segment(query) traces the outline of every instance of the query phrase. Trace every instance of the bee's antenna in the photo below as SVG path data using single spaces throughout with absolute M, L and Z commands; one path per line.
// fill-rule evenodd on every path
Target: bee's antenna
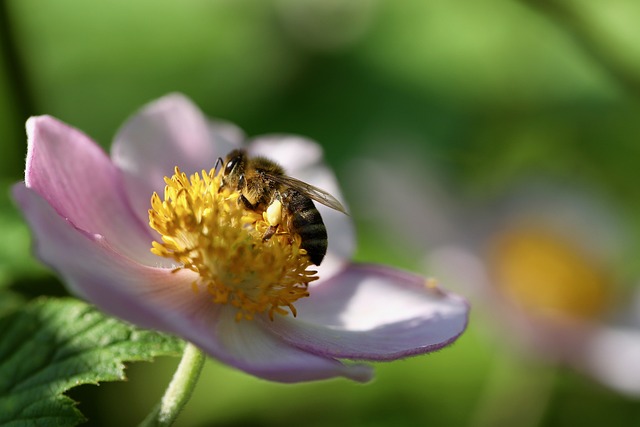
M 224 160 L 220 157 L 218 157 L 215 164 L 214 168 L 214 172 L 217 173 L 218 169 L 218 167 L 222 165 L 223 161 Z

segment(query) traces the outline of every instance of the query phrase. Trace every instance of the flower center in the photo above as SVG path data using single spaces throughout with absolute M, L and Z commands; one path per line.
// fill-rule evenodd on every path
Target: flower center
M 604 313 L 612 299 L 613 277 L 607 270 L 572 241 L 541 227 L 520 227 L 506 232 L 496 238 L 491 249 L 491 265 L 497 283 L 507 296 L 524 309 L 536 315 L 555 316 L 562 315 L 582 319 L 598 317 Z
M 256 313 L 267 313 L 273 321 L 274 313 L 286 315 L 290 311 L 295 317 L 296 313 L 293 303 L 300 298 L 308 296 L 308 283 L 318 278 L 315 271 L 307 270 L 311 263 L 304 249 L 300 248 L 301 240 L 299 236 L 282 229 L 267 240 L 262 239 L 270 224 L 270 215 L 245 209 L 238 201 L 240 192 L 220 189 L 221 177 L 214 169 L 188 177 L 176 167 L 173 177 L 165 177 L 164 201 L 156 192 L 152 195 L 149 213 L 150 226 L 162 235 L 161 242 L 153 241 L 151 251 L 156 255 L 173 259 L 180 265 L 174 271 L 185 268 L 198 273 L 199 277 L 192 285 L 195 292 L 204 284 L 215 304 L 230 304 L 238 309 L 236 320 L 252 319 Z

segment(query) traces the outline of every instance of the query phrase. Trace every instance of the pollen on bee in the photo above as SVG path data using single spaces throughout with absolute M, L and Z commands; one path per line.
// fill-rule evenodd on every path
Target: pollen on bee
M 173 259 L 179 263 L 178 269 L 192 270 L 197 277 L 192 284 L 193 293 L 204 286 L 208 291 L 201 294 L 215 304 L 226 305 L 236 310 L 236 320 L 251 320 L 258 314 L 263 314 L 273 319 L 274 314 L 297 314 L 293 304 L 300 298 L 308 296 L 308 284 L 318 278 L 315 271 L 308 269 L 312 264 L 304 249 L 300 248 L 300 239 L 290 238 L 286 233 L 276 234 L 267 240 L 263 239 L 264 232 L 271 227 L 282 226 L 282 206 L 279 201 L 271 204 L 262 215 L 248 209 L 238 202 L 239 194 L 228 189 L 220 189 L 220 175 L 213 170 L 188 177 L 176 167 L 174 176 L 165 178 L 166 184 L 163 201 L 155 192 L 151 198 L 151 208 L 149 212 L 150 226 L 161 234 L 161 239 L 152 243 L 151 251 L 156 255 Z
M 282 219 L 282 203 L 276 198 L 268 207 L 265 212 L 263 216 L 266 222 L 271 226 L 279 226 Z

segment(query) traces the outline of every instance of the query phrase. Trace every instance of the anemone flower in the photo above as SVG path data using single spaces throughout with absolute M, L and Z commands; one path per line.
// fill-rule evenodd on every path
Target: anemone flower
M 414 244 L 414 251 L 421 252 L 430 271 L 470 296 L 499 337 L 524 357 L 567 366 L 587 375 L 617 391 L 630 395 L 640 395 L 640 295 L 631 278 L 626 277 L 624 263 L 629 254 L 629 230 L 619 212 L 593 192 L 540 179 L 514 185 L 511 190 L 491 201 L 452 200 L 433 178 L 418 172 L 425 168 L 411 167 L 411 160 L 386 157 L 383 165 L 378 161 L 361 162 L 355 174 L 368 177 L 368 186 L 389 195 L 382 204 L 363 191 L 359 194 L 371 201 L 369 212 L 374 212 L 379 222 L 394 218 L 394 235 L 404 237 L 406 245 Z M 406 206 L 404 211 L 391 210 L 386 206 Z M 402 164 L 404 169 L 390 170 L 394 164 Z M 403 192 L 392 192 L 393 188 L 403 188 Z
M 274 381 L 295 382 L 341 376 L 364 382 L 372 377 L 371 367 L 361 363 L 344 363 L 341 359 L 385 361 L 431 352 L 454 342 L 467 325 L 468 305 L 463 298 L 428 285 L 423 277 L 382 266 L 359 264 L 350 261 L 356 242 L 349 216 L 319 205 L 329 236 L 327 255 L 319 268 L 311 265 L 298 239 L 280 232 L 265 242 L 262 237 L 269 218 L 244 207 L 235 188 L 222 191 L 215 161 L 235 148 L 243 147 L 251 155 L 265 155 L 280 163 L 290 175 L 318 187 L 341 199 L 334 174 L 323 164 L 320 146 L 306 139 L 292 136 L 263 136 L 247 142 L 239 129 L 228 123 L 209 121 L 184 95 L 172 94 L 147 105 L 121 128 L 111 147 L 111 158 L 85 134 L 49 116 L 34 117 L 27 121 L 28 147 L 25 181 L 15 185 L 12 192 L 32 229 L 37 256 L 61 276 L 71 292 L 111 314 L 139 326 L 164 331 L 182 337 L 224 363 L 254 375 Z

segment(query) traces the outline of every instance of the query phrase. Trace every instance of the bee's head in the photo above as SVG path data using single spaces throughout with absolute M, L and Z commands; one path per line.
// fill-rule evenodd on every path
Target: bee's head
M 245 151 L 236 149 L 230 152 L 226 157 L 224 161 L 223 171 L 221 184 L 221 188 L 227 186 L 237 190 L 240 183 L 244 178 L 245 167 L 247 155 Z

